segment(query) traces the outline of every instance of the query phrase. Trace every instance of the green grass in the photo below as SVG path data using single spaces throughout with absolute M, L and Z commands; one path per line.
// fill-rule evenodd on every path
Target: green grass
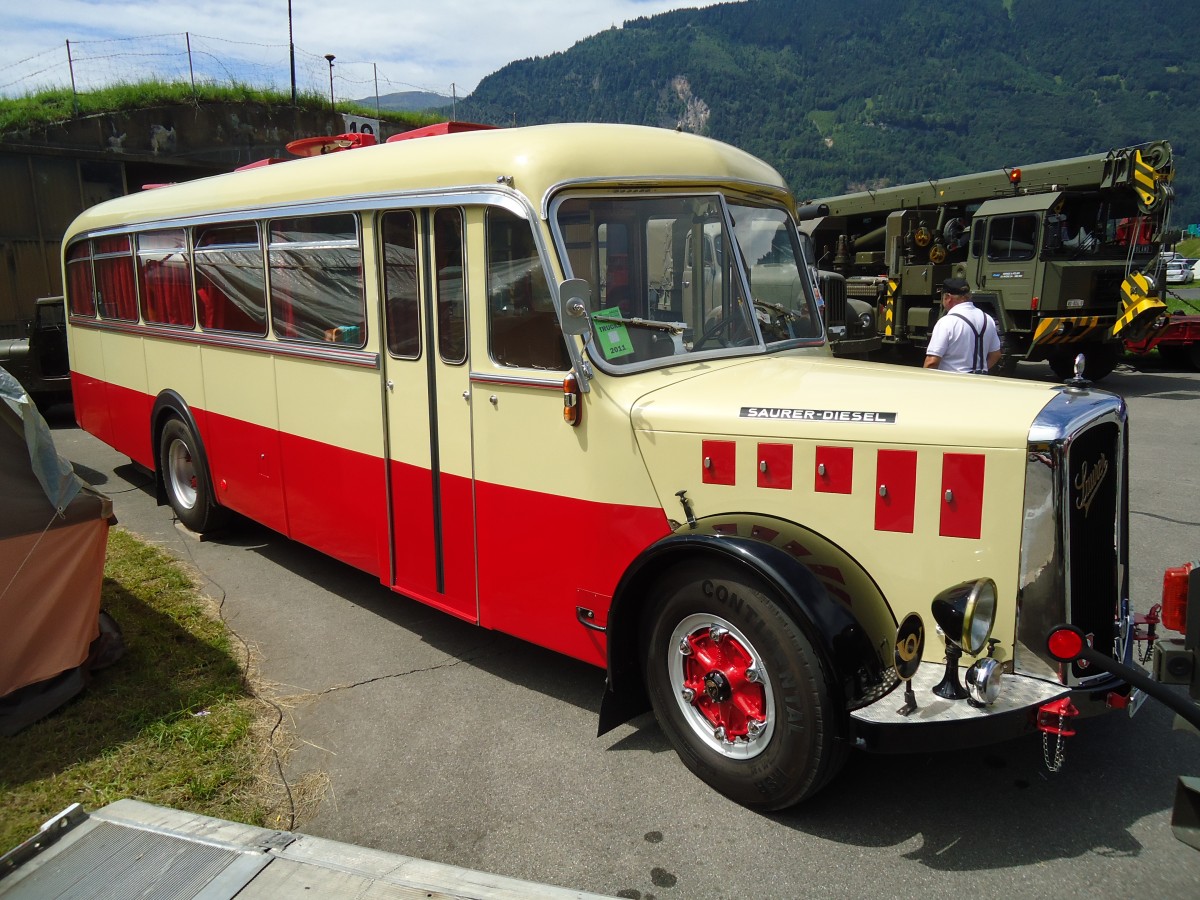
M 1180 289 L 1189 291 L 1193 288 L 1200 286 L 1200 281 L 1189 285 L 1171 285 L 1163 299 L 1167 306 L 1168 312 L 1172 314 L 1179 313 L 1190 315 L 1200 315 L 1200 300 L 1191 295 L 1185 297 L 1179 293 Z
M 241 84 L 223 86 L 201 85 L 194 88 L 189 82 L 146 81 L 114 84 L 104 89 L 74 95 L 67 89 L 42 90 L 14 98 L 0 98 L 0 133 L 64 121 L 76 117 L 179 103 L 254 102 L 275 106 L 291 106 L 290 93 L 259 89 Z M 336 103 L 339 111 L 383 120 L 407 127 L 417 127 L 441 121 L 439 117 L 425 113 L 382 111 L 352 102 Z M 320 111 L 328 106 L 328 97 L 311 91 L 297 96 L 297 108 Z
M 225 819 L 274 828 L 291 827 L 283 788 L 273 777 L 269 734 L 278 717 L 275 708 L 255 699 L 242 664 L 248 651 L 232 641 L 212 601 L 203 597 L 180 565 L 161 551 L 116 528 L 110 534 L 101 604 L 123 628 L 126 652 L 114 665 L 96 672 L 87 688 L 69 704 L 14 736 L 0 739 L 0 853 L 35 834 L 41 823 L 76 801 L 90 811 L 127 797 Z
M 1200 258 L 1200 238 L 1189 238 L 1178 242 L 1174 250 L 1181 255 L 1190 258 Z

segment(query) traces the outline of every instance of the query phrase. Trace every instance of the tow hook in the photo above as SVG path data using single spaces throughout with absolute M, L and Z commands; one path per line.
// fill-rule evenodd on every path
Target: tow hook
M 1043 734 L 1043 757 L 1048 770 L 1053 773 L 1060 771 L 1064 763 L 1065 753 L 1065 738 L 1075 735 L 1077 731 L 1067 726 L 1067 719 L 1078 716 L 1080 712 L 1068 696 L 1038 707 L 1036 725 Z M 1053 753 L 1050 746 L 1050 735 L 1055 735 Z
M 1157 637 L 1157 626 L 1161 620 L 1162 604 L 1154 604 L 1146 615 L 1134 614 L 1134 640 L 1138 643 L 1145 643 L 1144 649 L 1140 654 L 1140 661 L 1145 664 L 1153 652 L 1153 647 Z

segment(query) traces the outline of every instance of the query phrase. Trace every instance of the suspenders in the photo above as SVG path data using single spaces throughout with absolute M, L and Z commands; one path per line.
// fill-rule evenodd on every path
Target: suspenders
M 984 352 L 983 337 L 986 330 L 987 320 L 984 312 L 985 318 L 982 330 L 978 329 L 965 314 L 957 315 L 968 327 L 974 335 L 974 349 L 971 374 L 987 374 L 988 371 Z M 955 311 L 950 311 L 947 315 L 955 315 Z

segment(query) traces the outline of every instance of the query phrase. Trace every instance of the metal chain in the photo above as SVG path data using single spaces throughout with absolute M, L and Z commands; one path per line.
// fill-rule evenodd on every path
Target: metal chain
M 1058 773 L 1063 768 L 1065 753 L 1065 745 L 1063 734 L 1065 727 L 1066 716 L 1060 713 L 1059 722 L 1059 729 L 1056 736 L 1055 749 L 1052 762 L 1049 747 L 1049 732 L 1043 732 L 1043 756 L 1046 767 L 1052 773 Z

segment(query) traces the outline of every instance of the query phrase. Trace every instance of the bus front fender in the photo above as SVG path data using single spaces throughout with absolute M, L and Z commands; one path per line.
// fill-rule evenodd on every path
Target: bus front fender
M 847 604 L 833 595 L 807 566 L 782 548 L 752 538 L 688 531 L 667 536 L 642 552 L 632 563 L 616 588 L 607 621 L 607 686 L 600 710 L 599 735 L 650 709 L 641 667 L 641 641 L 655 607 L 654 589 L 660 572 L 679 564 L 703 566 L 705 560 L 716 559 L 733 562 L 765 583 L 775 600 L 797 622 L 816 649 L 840 696 L 833 698 L 839 706 L 849 709 L 859 704 L 872 688 L 882 684 L 884 667 L 872 637 Z

